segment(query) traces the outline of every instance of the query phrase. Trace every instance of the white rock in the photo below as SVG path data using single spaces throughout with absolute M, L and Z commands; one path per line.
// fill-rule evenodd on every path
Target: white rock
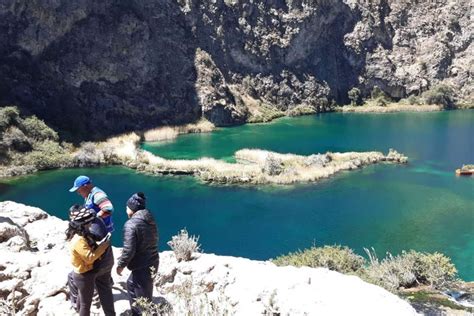
M 36 207 L 27 206 L 23 204 L 10 201 L 7 201 L 0 203 L 0 216 L 8 217 L 18 224 L 24 227 L 28 223 L 34 222 L 34 221 L 48 217 L 48 214 L 44 211 Z
M 38 306 L 38 310 L 37 315 L 40 316 L 55 316 L 59 315 L 64 316 L 70 316 L 77 315 L 74 310 L 66 299 L 66 294 L 62 293 L 57 294 L 59 295 L 52 296 L 41 300 Z
M 23 250 L 28 250 L 29 247 L 28 246 L 26 239 L 21 236 L 15 236 L 11 238 L 6 242 L 4 243 L 6 248 L 10 250 L 10 251 L 19 252 Z
M 376 286 L 364 282 L 356 277 L 348 276 L 321 268 L 316 269 L 310 268 L 278 267 L 269 262 L 260 262 L 242 258 L 226 257 L 209 254 L 202 254 L 194 261 L 177 264 L 169 252 L 161 255 L 161 266 L 159 271 L 169 271 L 171 266 L 178 266 L 178 272 L 172 284 L 164 284 L 159 291 L 168 299 L 175 309 L 183 310 L 176 291 L 178 284 L 185 285 L 186 280 L 191 280 L 195 286 L 190 292 L 194 294 L 197 301 L 206 302 L 220 297 L 219 290 L 223 290 L 223 294 L 227 297 L 228 307 L 232 314 L 239 315 L 259 315 L 266 312 L 278 312 L 283 315 L 407 315 L 416 315 L 414 309 L 406 302 L 385 290 Z M 214 284 L 215 295 L 204 293 L 209 284 Z
M 227 313 L 233 315 L 260 315 L 264 313 L 278 313 L 284 315 L 416 315 L 414 309 L 407 303 L 384 289 L 364 282 L 358 278 L 323 269 L 284 267 L 277 267 L 273 263 L 211 254 L 194 254 L 194 260 L 187 262 L 177 262 L 172 251 L 161 252 L 157 284 L 161 284 L 155 291 L 155 300 L 166 300 L 171 304 L 175 315 L 190 313 L 198 315 L 219 315 Z M 0 210 L 15 210 L 7 214 L 15 214 L 13 220 L 17 223 L 24 223 L 24 227 L 39 251 L 16 251 L 0 246 L 0 298 L 6 298 L 13 291 L 26 292 L 24 306 L 18 315 L 74 315 L 70 302 L 66 301 L 67 285 L 67 275 L 72 269 L 70 262 L 69 253 L 64 237 L 66 222 L 52 216 L 44 216 L 41 210 L 10 202 L 0 202 Z M 130 273 L 126 268 L 122 276 L 118 276 L 113 268 L 112 275 L 115 283 L 113 289 L 116 313 L 120 315 L 129 309 L 129 305 L 126 288 L 126 281 Z M 104 313 L 94 305 L 92 311 L 100 315 Z M 119 258 L 120 248 L 114 248 L 114 257 Z
M 46 217 L 48 218 L 35 221 L 26 225 L 25 228 L 28 234 L 33 245 L 41 251 L 47 250 L 56 247 L 62 248 L 66 247 L 65 238 L 65 232 L 68 225 L 65 221 L 53 216 Z
M 16 236 L 20 236 L 23 234 L 21 229 L 15 225 L 10 223 L 5 220 L 2 220 L 2 218 L 0 218 L 0 243 L 3 242 L 10 240 L 11 238 Z
M 59 251 L 51 252 L 49 258 L 41 258 L 42 265 L 39 267 L 33 268 L 31 272 L 31 276 L 25 283 L 25 288 L 31 296 L 40 298 L 52 296 L 66 290 L 67 280 L 67 275 L 72 269 L 69 259 L 69 255 L 67 252 Z

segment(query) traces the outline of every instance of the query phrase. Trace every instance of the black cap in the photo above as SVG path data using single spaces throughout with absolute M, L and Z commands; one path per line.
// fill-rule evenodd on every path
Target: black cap
M 141 210 L 146 208 L 146 198 L 143 192 L 139 192 L 132 195 L 127 202 L 127 207 L 134 212 Z

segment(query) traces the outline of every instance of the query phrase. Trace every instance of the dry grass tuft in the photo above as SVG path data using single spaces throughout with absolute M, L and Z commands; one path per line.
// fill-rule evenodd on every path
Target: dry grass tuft
M 160 141 L 171 140 L 175 139 L 178 135 L 182 134 L 195 133 L 205 133 L 213 131 L 215 128 L 214 124 L 203 118 L 197 122 L 179 126 L 165 126 L 146 131 L 144 134 L 144 140 L 148 142 L 155 142 Z

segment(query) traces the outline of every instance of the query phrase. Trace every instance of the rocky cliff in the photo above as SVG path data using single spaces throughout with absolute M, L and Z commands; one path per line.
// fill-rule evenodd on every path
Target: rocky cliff
M 193 260 L 186 262 L 177 262 L 173 253 L 168 251 L 160 253 L 160 264 L 156 280 L 155 301 L 172 307 L 171 315 L 314 315 L 416 315 L 415 311 L 409 304 L 383 289 L 365 282 L 354 276 L 348 276 L 322 268 L 308 268 L 278 267 L 270 262 L 252 261 L 247 259 L 195 253 Z M 66 285 L 67 274 L 71 269 L 64 233 L 67 223 L 36 208 L 12 202 L 0 202 L 0 314 L 7 313 L 6 301 L 20 315 L 74 315 L 67 298 L 69 294 Z M 113 289 L 117 316 L 129 309 L 126 293 L 127 272 L 123 276 L 113 275 L 115 284 Z M 121 249 L 114 249 L 116 259 Z M 99 306 L 94 306 L 94 311 L 100 310 Z
M 412 0 L 273 0 L 269 1 L 235 0 L 200 1 L 196 0 L 129 1 L 5 0 L 0 3 L 0 105 L 16 104 L 37 115 L 67 136 L 85 138 L 97 138 L 125 131 L 192 121 L 204 116 L 220 127 L 250 121 L 271 109 L 285 113 L 302 104 L 316 111 L 326 111 L 333 101 L 340 103 L 347 102 L 347 90 L 357 86 L 367 96 L 375 85 L 396 99 L 419 93 L 441 82 L 452 86 L 460 98 L 473 99 L 472 67 L 474 55 L 473 45 L 472 2 L 467 0 L 416 1 Z

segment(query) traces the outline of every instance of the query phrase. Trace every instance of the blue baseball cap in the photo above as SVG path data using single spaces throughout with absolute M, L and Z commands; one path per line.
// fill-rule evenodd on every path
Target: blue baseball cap
M 68 192 L 75 192 L 78 188 L 91 182 L 90 178 L 86 176 L 82 175 L 80 176 L 78 176 L 75 180 L 72 188 L 68 190 L 70 191 Z

